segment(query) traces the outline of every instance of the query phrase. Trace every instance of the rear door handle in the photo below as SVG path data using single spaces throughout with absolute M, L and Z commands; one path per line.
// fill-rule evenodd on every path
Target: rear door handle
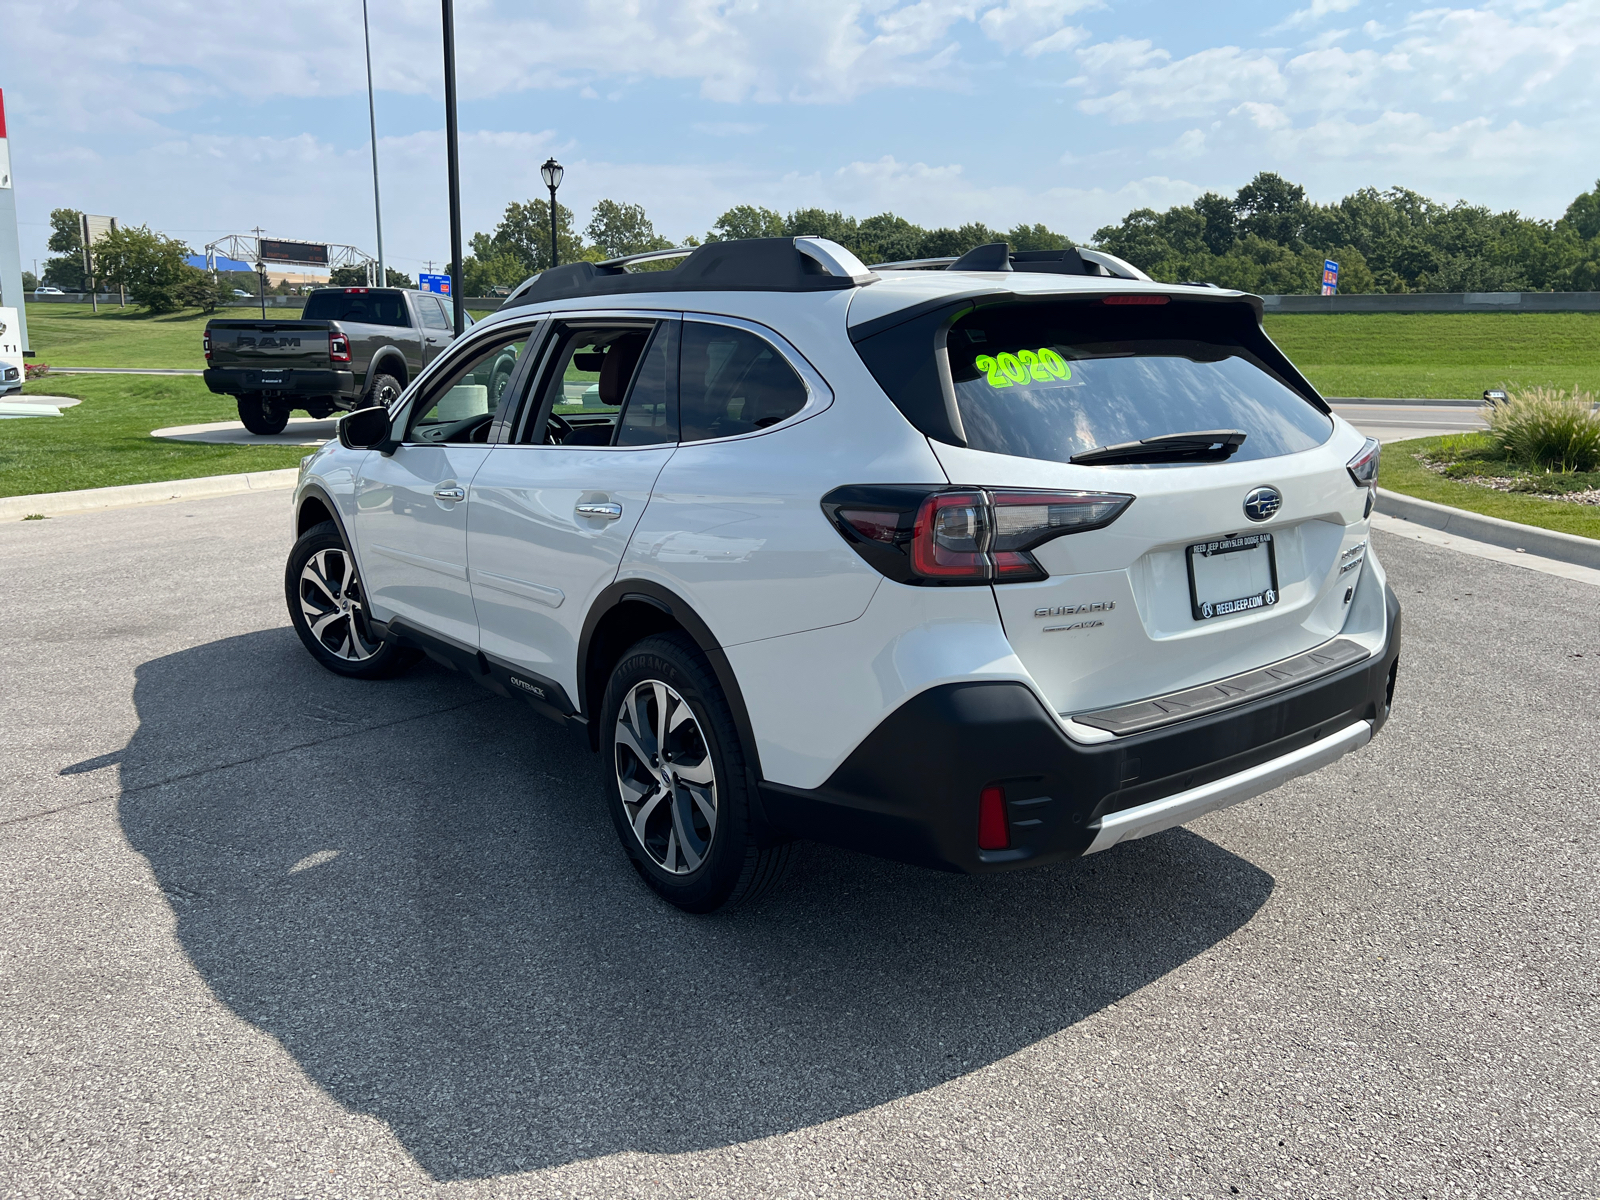
M 457 502 L 464 500 L 466 493 L 464 488 L 457 486 L 437 487 L 433 493 L 435 498 L 442 501 Z
M 437 337 L 430 336 L 425 339 L 427 343 L 431 344 L 435 344 L 437 341 Z
M 622 505 L 615 503 L 581 503 L 576 506 L 576 513 L 581 516 L 602 518 L 608 520 L 615 520 L 620 518 L 623 512 Z

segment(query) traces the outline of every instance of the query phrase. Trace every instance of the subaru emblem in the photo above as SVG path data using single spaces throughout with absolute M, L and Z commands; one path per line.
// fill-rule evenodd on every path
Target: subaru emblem
M 1268 520 L 1280 509 L 1282 502 L 1281 493 L 1275 488 L 1268 485 L 1251 490 L 1245 498 L 1243 505 L 1244 514 L 1252 521 L 1261 522 Z

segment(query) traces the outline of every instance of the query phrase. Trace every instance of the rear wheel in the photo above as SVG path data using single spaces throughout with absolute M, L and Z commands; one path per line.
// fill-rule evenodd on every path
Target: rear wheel
M 381 373 L 373 378 L 365 395 L 363 407 L 377 407 L 392 408 L 403 390 L 399 380 L 392 375 Z
M 656 894 L 685 911 L 703 914 L 759 896 L 778 879 L 789 858 L 789 844 L 762 845 L 752 829 L 744 753 L 725 697 L 702 653 L 686 636 L 674 633 L 647 638 L 628 651 L 613 671 L 603 705 L 602 749 L 608 750 L 605 773 L 614 825 L 632 863 Z
M 367 615 L 365 598 L 355 564 L 335 524 L 330 521 L 315 525 L 297 540 L 288 559 L 285 578 L 286 597 L 293 625 L 303 644 L 318 662 L 333 672 L 354 678 L 381 678 L 396 674 L 418 661 L 419 653 L 379 639 L 372 630 Z
M 249 432 L 257 435 L 268 436 L 280 433 L 285 429 L 289 418 L 290 408 L 286 401 L 266 393 L 248 393 L 237 397 L 237 408 L 241 422 Z

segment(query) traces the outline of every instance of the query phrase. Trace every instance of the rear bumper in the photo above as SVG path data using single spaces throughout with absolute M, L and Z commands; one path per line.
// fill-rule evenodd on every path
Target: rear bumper
M 330 396 L 354 396 L 358 390 L 353 372 L 330 369 L 297 369 L 267 370 L 252 368 L 219 368 L 204 370 L 203 380 L 213 393 L 233 395 L 252 392 L 268 392 L 289 395 Z
M 982 873 L 1056 861 L 1099 850 L 1164 829 L 1271 789 L 1365 744 L 1387 721 L 1400 649 L 1400 609 L 1392 590 L 1385 589 L 1388 637 L 1380 653 L 1299 686 L 1184 722 L 1091 745 L 1073 742 L 1032 690 L 1017 682 L 955 683 L 922 692 L 891 714 L 817 790 L 762 783 L 762 801 L 768 821 L 782 831 L 891 858 L 948 870 Z M 977 847 L 979 794 L 992 783 L 1004 787 L 1011 848 L 986 852 Z

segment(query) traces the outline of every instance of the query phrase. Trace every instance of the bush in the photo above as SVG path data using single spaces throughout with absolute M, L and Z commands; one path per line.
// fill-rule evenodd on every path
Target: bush
M 168 238 L 143 226 L 116 229 L 95 241 L 97 269 L 105 283 L 125 288 L 134 302 L 157 314 L 178 311 L 184 304 L 180 290 L 194 269 L 186 263 L 189 249 L 183 242 Z
M 1513 392 L 1508 400 L 1483 410 L 1491 435 L 1507 454 L 1549 470 L 1565 472 L 1587 472 L 1600 469 L 1600 415 L 1595 414 L 1593 393 L 1543 388 Z

